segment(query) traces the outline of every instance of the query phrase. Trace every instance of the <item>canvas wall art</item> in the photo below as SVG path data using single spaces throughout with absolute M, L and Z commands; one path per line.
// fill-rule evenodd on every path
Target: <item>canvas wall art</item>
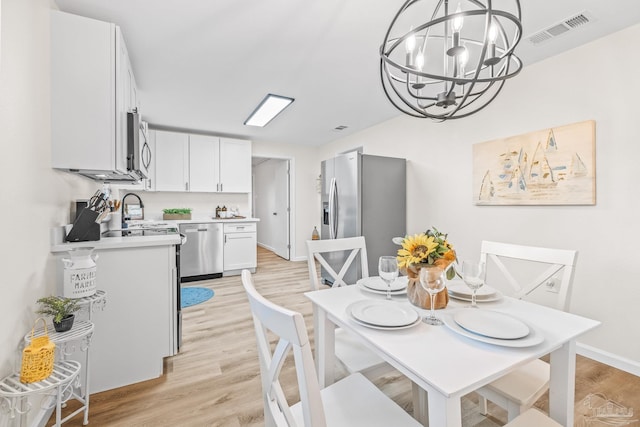
M 578 123 L 536 131 L 521 135 L 475 144 L 473 148 L 473 196 L 475 205 L 595 205 L 595 121 L 586 121 Z

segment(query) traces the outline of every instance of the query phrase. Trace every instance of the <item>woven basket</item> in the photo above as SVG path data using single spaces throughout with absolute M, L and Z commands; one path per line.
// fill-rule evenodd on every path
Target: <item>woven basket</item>
M 22 363 L 20 375 L 20 381 L 23 383 L 30 383 L 40 381 L 50 376 L 53 370 L 55 346 L 55 344 L 49 340 L 46 321 L 42 318 L 37 318 L 31 332 L 31 339 L 29 345 L 24 348 L 22 356 Z M 34 337 L 35 326 L 40 319 L 44 324 L 44 336 Z

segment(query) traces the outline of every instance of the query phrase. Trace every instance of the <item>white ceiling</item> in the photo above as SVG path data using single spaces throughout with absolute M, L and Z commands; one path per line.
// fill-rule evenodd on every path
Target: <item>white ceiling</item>
M 121 27 L 130 55 L 140 94 L 142 117 L 154 126 L 249 138 L 255 140 L 311 145 L 319 145 L 368 127 L 400 114 L 387 100 L 382 90 L 379 75 L 379 46 L 393 17 L 405 1 L 335 0 L 55 0 L 61 10 L 115 23 Z M 640 22 L 640 2 L 636 0 L 521 0 L 524 37 L 516 51 L 526 66 L 630 25 Z M 246 127 L 243 122 L 268 92 L 295 98 L 295 102 L 265 128 Z M 527 37 L 586 10 L 595 21 L 540 44 L 533 45 Z M 349 127 L 338 132 L 334 128 L 341 125 Z

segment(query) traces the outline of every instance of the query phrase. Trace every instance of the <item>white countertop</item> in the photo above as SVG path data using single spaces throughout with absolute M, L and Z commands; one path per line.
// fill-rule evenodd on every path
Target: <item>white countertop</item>
M 69 243 L 64 241 L 65 231 L 65 226 L 51 228 L 51 253 L 56 253 L 65 252 L 73 248 L 90 247 L 101 250 L 104 249 L 112 249 L 142 247 L 157 246 L 176 245 L 181 243 L 181 239 L 179 234 L 162 235 L 142 236 L 112 237 L 101 237 L 101 239 L 96 241 L 75 242 Z
M 109 249 L 126 248 L 171 245 L 176 245 L 181 243 L 181 239 L 179 234 L 172 234 L 170 235 L 138 236 L 116 237 L 103 237 L 97 241 L 91 241 L 53 244 L 51 247 L 51 253 L 65 252 L 73 248 L 86 247 L 92 247 L 96 249 Z
M 231 223 L 254 222 L 258 222 L 261 220 L 258 218 L 254 218 L 250 217 L 244 218 L 224 218 L 226 219 L 218 218 L 196 218 L 189 220 L 160 220 L 150 222 L 152 223 L 180 224 L 182 223 Z
M 92 247 L 96 249 L 108 249 L 172 245 L 181 244 L 180 235 L 129 236 L 125 237 L 103 237 L 97 241 L 91 241 L 68 243 L 64 241 L 64 227 L 56 227 L 52 229 L 51 242 L 52 242 L 51 251 L 53 253 L 65 252 L 71 249 L 81 247 Z M 205 217 L 188 220 L 153 220 L 131 221 L 131 225 L 138 224 L 153 225 L 168 224 L 177 226 L 182 223 L 234 223 L 257 222 L 261 220 L 258 218 L 228 218 L 224 219 L 218 218 L 209 218 Z

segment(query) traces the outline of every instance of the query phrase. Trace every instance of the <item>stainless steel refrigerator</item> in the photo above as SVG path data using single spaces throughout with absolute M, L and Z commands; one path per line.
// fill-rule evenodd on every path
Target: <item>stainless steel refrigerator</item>
M 397 236 L 404 236 L 406 232 L 406 159 L 368 155 L 357 152 L 351 152 L 323 161 L 321 165 L 322 187 L 322 214 L 321 239 L 329 239 L 362 236 L 366 239 L 369 275 L 378 275 L 377 266 L 378 258 L 383 255 L 396 255 L 398 247 L 391 239 Z M 354 283 L 362 276 L 359 258 L 345 276 L 346 283 Z M 339 271 L 349 253 L 345 252 L 331 255 L 327 260 L 335 271 Z M 322 267 L 321 278 L 324 283 L 332 284 L 332 277 Z

